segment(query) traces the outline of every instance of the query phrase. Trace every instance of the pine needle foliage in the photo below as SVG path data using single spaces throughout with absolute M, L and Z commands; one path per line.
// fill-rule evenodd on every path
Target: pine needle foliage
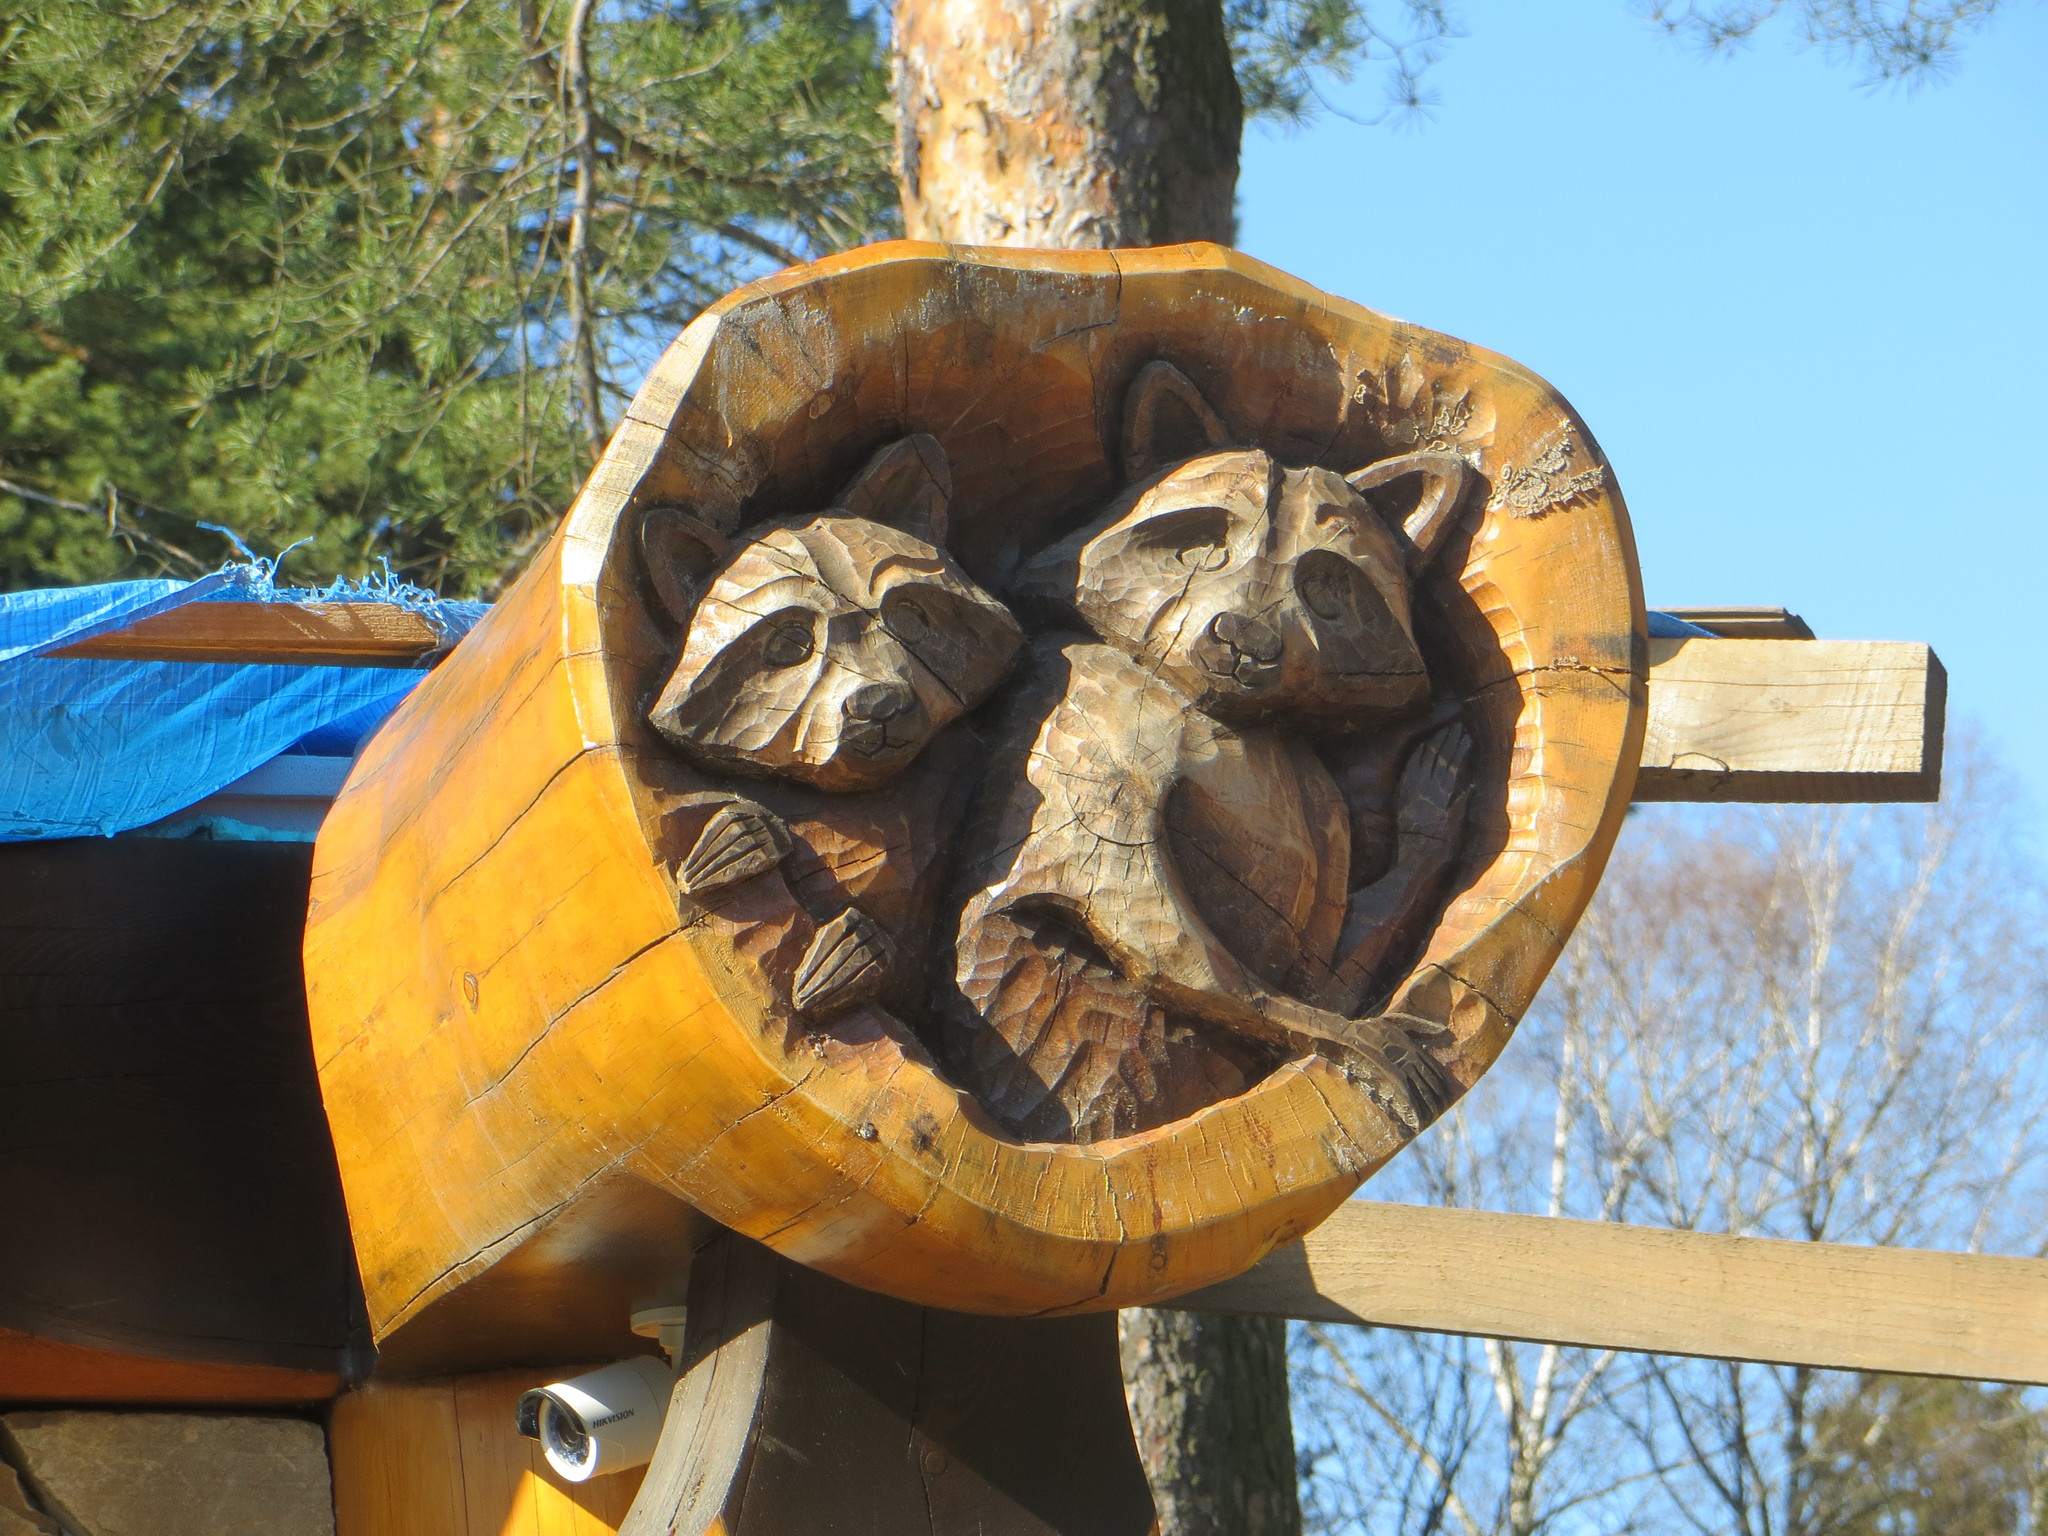
M 1799 1529 L 1834 1536 L 2020 1536 L 2040 1529 L 2048 1487 L 2048 1423 L 2023 1389 L 1992 1384 L 1861 1374 L 1828 1399 L 1814 1423 L 1811 1451 L 1794 1473 L 1794 1507 Z
M 219 525 L 268 553 L 307 539 L 287 575 L 358 573 L 378 563 L 452 596 L 489 592 L 524 561 L 562 512 L 648 359 L 706 302 L 761 270 L 889 234 L 895 214 L 881 44 L 868 17 L 834 0 L 0 0 L 0 588 L 209 570 L 230 550 Z
M 1651 0 L 1643 7 L 1651 20 L 1672 34 L 1708 52 L 1726 52 L 1744 45 L 1768 24 L 1783 16 L 1793 22 L 1803 42 L 1856 67 L 1865 86 L 1924 84 L 1953 71 L 1966 40 L 1990 24 L 2002 0 Z

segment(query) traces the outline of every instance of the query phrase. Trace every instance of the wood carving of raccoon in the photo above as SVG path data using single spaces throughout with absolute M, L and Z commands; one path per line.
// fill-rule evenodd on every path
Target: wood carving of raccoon
M 655 729 L 697 768 L 763 781 L 757 799 L 717 791 L 685 795 L 672 813 L 692 829 L 675 874 L 683 895 L 761 933 L 772 927 L 802 947 L 787 983 L 794 1008 L 817 1018 L 874 997 L 889 976 L 898 934 L 929 926 L 940 843 L 935 825 L 948 765 L 936 765 L 935 782 L 907 795 L 885 795 L 943 730 L 988 695 L 1015 661 L 1023 636 L 1010 611 L 971 580 L 944 551 L 951 474 L 936 440 L 919 434 L 882 448 L 827 511 L 772 520 L 728 540 L 681 507 L 652 507 L 642 520 L 642 544 L 651 585 L 684 631 L 681 652 L 648 716 Z M 766 917 L 748 917 L 747 883 L 773 875 L 811 919 L 789 926 L 789 901 L 754 903 Z
M 1350 474 L 1286 467 L 1262 450 L 1233 447 L 1219 417 L 1180 371 L 1157 361 L 1140 372 L 1125 401 L 1123 460 L 1130 488 L 1092 523 L 1035 558 L 1018 577 L 1016 600 L 1063 616 L 1070 632 L 1039 637 L 1005 719 L 959 860 L 955 962 L 936 999 L 939 1059 L 1011 1132 L 1030 1139 L 1092 1141 L 1150 1129 L 1242 1091 L 1280 1062 L 1316 1052 L 1334 1061 L 1412 1132 L 1442 1112 L 1453 1086 L 1427 1046 L 1441 1031 L 1413 1019 L 1359 1018 L 1384 963 L 1412 946 L 1445 881 L 1463 825 L 1470 740 L 1453 704 L 1436 705 L 1411 618 L 1411 585 L 1452 526 L 1471 473 L 1454 455 L 1416 452 Z M 1361 494 L 1413 475 L 1424 483 L 1413 511 L 1395 526 Z M 1197 455 L 1168 464 L 1162 448 L 1176 434 Z M 1390 811 L 1395 847 L 1367 835 Z

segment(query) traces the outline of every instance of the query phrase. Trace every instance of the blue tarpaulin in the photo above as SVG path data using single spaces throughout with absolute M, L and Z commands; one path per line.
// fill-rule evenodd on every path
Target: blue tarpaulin
M 257 561 L 187 583 L 165 580 L 0 594 L 0 842 L 120 833 L 170 817 L 286 752 L 348 757 L 425 674 L 417 669 L 115 661 L 57 658 L 41 654 L 193 601 L 390 601 L 422 612 L 451 645 L 483 615 L 486 605 L 448 602 L 399 583 L 339 584 L 320 591 L 274 589 L 269 562 Z M 1710 632 L 1655 611 L 1649 615 L 1652 636 L 1705 636 Z
M 232 567 L 196 582 L 146 581 L 0 594 L 0 842 L 115 834 L 156 821 L 197 802 L 286 751 L 348 756 L 425 674 L 422 669 L 118 661 L 38 655 L 188 603 L 210 601 L 388 601 L 419 610 L 450 644 L 482 617 L 484 605 L 446 602 L 398 583 L 342 584 L 320 591 L 277 591 L 266 562 Z

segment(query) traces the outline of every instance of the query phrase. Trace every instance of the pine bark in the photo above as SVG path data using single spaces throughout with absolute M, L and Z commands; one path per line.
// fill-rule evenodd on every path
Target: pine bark
M 896 0 L 893 26 L 900 190 L 909 237 L 966 244 L 1080 248 L 1150 246 L 1192 240 L 1233 242 L 1242 103 L 1218 0 Z M 1123 1363 L 1133 1422 L 1166 1536 L 1300 1536 L 1285 1360 L 1285 1324 L 1278 1320 L 1135 1310 L 1122 1315 Z
M 1231 241 L 1243 110 L 1218 0 L 898 0 L 893 19 L 899 167 L 906 233 L 915 238 L 971 244 L 1077 248 L 1160 245 L 1190 240 Z
M 1126 1387 L 1141 1457 L 1151 1481 L 1163 1536 L 1298 1536 L 1302 1529 L 1288 1395 L 1285 1322 L 1280 1319 L 1134 1309 L 1120 1315 L 1121 1348 Z

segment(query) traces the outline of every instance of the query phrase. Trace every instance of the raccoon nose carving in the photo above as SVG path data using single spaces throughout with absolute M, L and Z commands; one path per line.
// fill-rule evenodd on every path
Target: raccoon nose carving
M 909 689 L 899 686 L 878 683 L 863 686 L 850 695 L 843 706 L 845 714 L 852 720 L 867 722 L 885 722 L 907 712 L 915 702 L 914 696 Z
M 915 736 L 914 732 L 902 732 L 902 739 L 892 739 L 889 728 L 892 723 L 913 712 L 917 704 L 916 695 L 907 687 L 899 684 L 869 683 L 855 690 L 843 703 L 842 711 L 848 723 L 842 738 L 851 749 L 864 755 L 876 756 L 903 745 Z
M 1196 648 L 1200 664 L 1211 674 L 1248 686 L 1257 686 L 1276 677 L 1284 646 L 1279 632 L 1261 619 L 1229 611 L 1215 615 Z

